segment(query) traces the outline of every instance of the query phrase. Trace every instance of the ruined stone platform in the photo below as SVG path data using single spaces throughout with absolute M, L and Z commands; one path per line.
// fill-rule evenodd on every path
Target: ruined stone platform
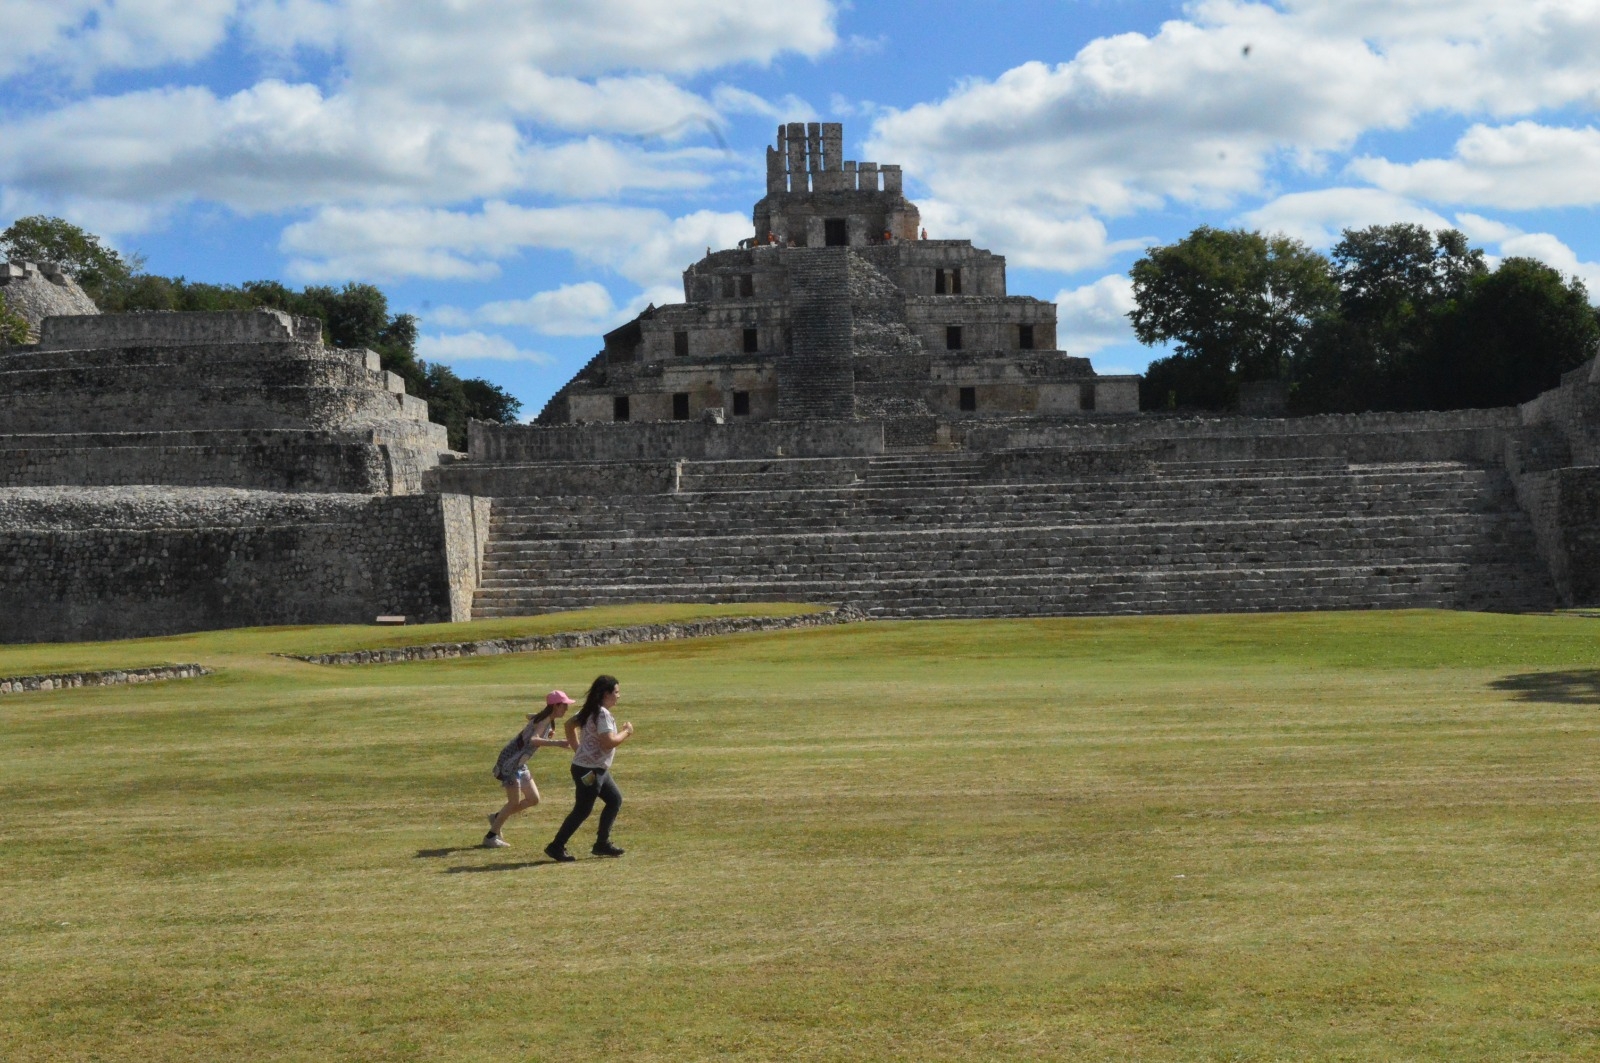
M 405 494 L 421 490 L 421 475 L 447 451 L 444 429 L 427 421 L 427 403 L 406 394 L 402 379 L 381 369 L 376 353 L 323 347 L 318 321 L 266 310 L 241 313 L 161 313 L 54 317 L 44 320 L 38 345 L 0 351 L 0 486 L 152 484 Z

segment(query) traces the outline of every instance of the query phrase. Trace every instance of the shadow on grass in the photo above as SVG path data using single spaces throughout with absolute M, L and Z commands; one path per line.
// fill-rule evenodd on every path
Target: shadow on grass
M 1506 676 L 1489 684 L 1494 689 L 1509 692 L 1519 701 L 1565 704 L 1600 705 L 1600 669 L 1542 672 Z
M 445 873 L 452 874 L 512 871 L 555 864 L 554 860 L 547 859 L 507 863 L 499 863 L 480 865 L 458 865 L 447 868 Z
M 442 858 L 458 853 L 476 851 L 484 847 L 480 844 L 475 844 L 454 847 L 433 849 L 422 849 L 417 851 L 416 858 Z

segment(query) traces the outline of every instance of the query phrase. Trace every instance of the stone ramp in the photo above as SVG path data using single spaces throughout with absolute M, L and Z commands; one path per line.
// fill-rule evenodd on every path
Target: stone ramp
M 990 616 L 1403 607 L 1438 607 L 1518 611 L 1551 608 L 1554 591 L 1504 472 L 1462 463 L 1414 463 L 1356 467 L 1331 459 L 1173 463 L 1142 479 L 1084 477 L 1032 483 L 984 483 L 979 455 L 930 455 L 872 458 L 849 486 L 690 492 L 652 497 L 500 499 L 496 504 L 473 614 L 484 618 L 619 602 L 796 600 L 852 603 L 877 616 Z

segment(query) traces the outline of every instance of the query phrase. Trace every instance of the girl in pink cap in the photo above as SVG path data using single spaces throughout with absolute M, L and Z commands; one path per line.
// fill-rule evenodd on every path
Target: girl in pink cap
M 506 744 L 498 757 L 492 773 L 505 789 L 506 803 L 501 809 L 489 815 L 489 829 L 482 843 L 484 848 L 501 848 L 509 845 L 500 835 L 501 828 L 512 815 L 536 805 L 540 802 L 539 792 L 526 765 L 530 757 L 541 746 L 571 747 L 566 739 L 554 737 L 555 722 L 563 716 L 573 700 L 561 690 L 553 690 L 547 695 L 545 708 L 536 714 L 529 714 L 526 726 Z

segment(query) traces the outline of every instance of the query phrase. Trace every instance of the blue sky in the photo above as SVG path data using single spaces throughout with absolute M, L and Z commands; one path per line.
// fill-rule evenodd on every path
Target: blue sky
M 1600 290 L 1600 128 L 1600 0 L 1201 0 L 1046 0 L 896 4 L 808 0 L 0 0 L 0 226 L 29 213 L 60 214 L 147 258 L 149 270 L 219 283 L 276 277 L 293 284 L 373 280 L 422 321 L 422 355 L 507 386 L 532 414 L 599 347 L 599 335 L 650 303 L 681 300 L 680 271 L 703 252 L 749 234 L 749 208 L 763 192 L 763 150 L 780 120 L 843 121 L 848 158 L 901 164 L 932 236 L 965 237 L 1008 257 L 1011 291 L 1057 301 L 1062 345 L 1107 372 L 1139 372 L 1152 355 L 1127 332 L 1128 267 L 1148 245 L 1176 240 L 1200 223 L 1282 230 L 1325 249 L 1343 227 L 1405 220 L 1461 228 L 1492 256 L 1536 256 Z

